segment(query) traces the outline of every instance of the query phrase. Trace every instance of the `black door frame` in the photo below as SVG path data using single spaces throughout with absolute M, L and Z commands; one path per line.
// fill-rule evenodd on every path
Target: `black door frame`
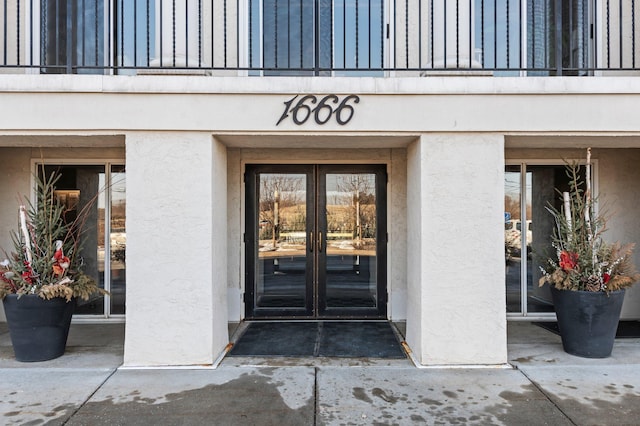
M 387 288 L 387 176 L 385 164 L 285 164 L 247 164 L 245 168 L 245 291 L 244 295 L 245 311 L 245 318 L 250 319 L 386 319 L 388 295 Z M 322 248 L 326 246 L 326 216 L 321 210 L 326 203 L 326 179 L 320 179 L 328 173 L 370 173 L 376 175 L 376 245 L 377 303 L 375 308 L 356 307 L 342 308 L 326 308 L 326 255 L 322 255 Z M 264 173 L 288 173 L 303 174 L 307 175 L 306 193 L 307 215 L 306 236 L 313 235 L 313 241 L 307 241 L 306 256 L 314 259 L 305 266 L 305 286 L 306 304 L 304 308 L 264 308 L 255 306 L 255 294 L 258 234 L 257 227 L 259 211 L 258 200 L 258 176 Z M 318 234 L 316 227 L 323 231 Z

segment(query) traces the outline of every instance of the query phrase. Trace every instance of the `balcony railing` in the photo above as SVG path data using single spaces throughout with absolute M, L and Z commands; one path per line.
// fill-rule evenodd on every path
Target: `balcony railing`
M 489 75 L 633 75 L 640 70 L 639 15 L 635 0 L 183 0 L 0 0 L 0 73 L 60 73 L 113 74 L 192 73 L 211 75 L 291 75 L 350 76 L 427 75 L 446 73 Z

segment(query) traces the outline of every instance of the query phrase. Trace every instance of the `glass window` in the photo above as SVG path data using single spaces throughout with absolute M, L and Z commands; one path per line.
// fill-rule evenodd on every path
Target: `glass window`
M 513 68 L 517 69 L 521 67 L 521 39 L 520 32 L 521 0 L 493 1 L 475 0 L 474 8 L 475 24 L 475 59 L 486 68 L 497 68 L 504 69 Z M 495 71 L 494 75 L 504 76 L 520 74 L 518 70 L 512 71 Z
M 119 165 L 111 167 L 110 185 L 108 187 L 108 193 L 110 201 L 110 219 L 109 234 L 110 258 L 108 263 L 110 274 L 110 286 L 109 284 L 110 298 L 110 314 L 125 314 L 126 266 L 126 179 L 124 166 Z
M 148 66 L 155 47 L 155 4 L 146 0 L 119 0 L 112 2 L 101 0 L 41 0 L 41 8 L 42 30 L 41 35 L 42 55 L 41 62 L 43 73 L 67 73 L 102 74 L 110 56 L 115 56 L 115 68 L 141 66 Z M 113 20 L 113 30 L 109 30 L 108 20 Z M 121 70 L 120 73 L 133 73 L 133 70 Z M 113 9 L 109 8 L 113 2 Z
M 61 176 L 56 183 L 55 195 L 66 205 L 65 219 L 70 223 L 80 216 L 79 231 L 81 238 L 80 255 L 82 259 L 84 272 L 96 280 L 100 287 L 110 292 L 109 296 L 96 295 L 87 301 L 79 300 L 75 313 L 82 315 L 98 315 L 105 316 L 125 314 L 125 295 L 126 269 L 125 265 L 126 235 L 126 190 L 125 171 L 124 166 L 86 165 L 38 165 L 38 171 L 49 176 L 54 172 Z
M 512 0 L 500 1 L 474 0 L 476 60 L 486 68 L 497 68 L 493 75 L 518 75 L 520 71 L 507 69 L 524 67 L 540 71 L 529 71 L 528 75 L 556 75 L 558 68 L 562 68 L 562 75 L 578 75 L 586 72 L 577 70 L 589 67 L 589 0 L 570 0 L 559 2 L 552 0 Z M 521 23 L 524 7 L 526 15 L 526 54 L 522 46 Z
M 264 75 L 331 75 L 331 69 L 341 69 L 335 74 L 344 75 L 380 75 L 381 71 L 369 71 L 383 67 L 383 39 L 384 35 L 383 0 L 250 0 L 249 5 L 250 29 L 249 52 L 249 68 L 264 68 Z
M 555 222 L 547 207 L 553 206 L 559 210 L 561 201 L 556 190 L 568 190 L 569 182 L 565 165 L 522 165 L 505 166 L 505 244 L 507 312 L 528 315 L 554 311 L 548 286 L 539 287 L 538 282 L 541 276 L 540 268 L 549 257 L 553 257 L 552 236 Z M 523 215 L 526 222 L 523 228 Z
M 116 61 L 115 66 L 119 68 L 126 67 L 148 67 L 155 54 L 156 8 L 153 2 L 146 0 L 118 0 L 115 10 L 116 14 L 114 41 L 114 50 L 116 54 Z M 117 74 L 134 74 L 134 70 L 119 69 Z
M 73 0 L 69 1 L 51 0 L 41 0 L 42 29 L 41 39 L 42 47 L 42 58 L 43 72 L 50 73 L 67 73 L 69 68 L 74 66 L 99 67 L 104 66 L 104 40 L 105 0 Z M 73 72 L 92 72 L 86 69 Z
M 588 47 L 589 37 L 589 9 L 587 0 L 571 0 L 559 2 L 548 0 L 528 0 L 527 5 L 527 67 L 532 68 L 548 68 L 549 70 L 536 72 L 535 75 L 557 75 L 556 69 L 561 68 L 564 75 L 578 75 L 583 73 L 576 69 L 589 67 Z M 562 26 L 558 32 L 558 25 Z M 562 40 L 558 40 L 559 34 Z

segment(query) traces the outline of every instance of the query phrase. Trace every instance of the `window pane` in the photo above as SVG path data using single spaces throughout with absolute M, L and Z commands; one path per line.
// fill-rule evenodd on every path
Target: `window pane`
M 576 70 L 576 68 L 585 68 L 589 66 L 588 50 L 589 34 L 588 4 L 587 0 L 574 0 L 562 1 L 560 7 L 556 8 L 556 2 L 551 0 L 528 0 L 527 5 L 527 64 L 529 68 L 549 68 L 549 71 L 530 72 L 529 75 L 556 75 L 555 69 L 561 66 L 565 75 L 578 75 L 584 73 Z M 561 26 L 562 40 L 558 40 L 556 30 L 559 22 Z M 563 62 L 558 65 L 558 58 Z
M 294 308 L 303 309 L 307 304 L 306 296 L 308 261 L 306 254 L 307 250 L 307 221 L 306 190 L 307 182 L 305 174 L 261 173 L 259 177 L 258 198 L 259 202 L 258 223 L 255 224 L 259 242 L 256 257 L 255 294 L 254 307 L 259 308 L 278 308 L 287 309 Z
M 263 0 L 263 31 L 264 67 L 268 69 L 275 69 L 279 68 L 288 69 L 313 68 L 314 64 L 314 3 L 309 1 L 273 0 Z M 266 75 L 275 75 L 270 71 L 265 71 Z M 274 74 L 283 75 L 282 71 Z M 301 72 L 295 72 L 298 76 Z
M 334 63 L 336 68 L 357 69 L 383 69 L 383 9 L 382 0 L 336 0 L 333 7 Z M 371 76 L 382 75 L 382 71 L 336 71 L 336 75 L 346 75 Z M 322 35 L 327 38 L 331 36 L 331 31 L 323 31 Z
M 363 173 L 355 174 L 326 174 L 325 214 L 326 233 L 326 308 L 353 308 L 376 307 L 378 298 L 377 291 L 377 246 L 376 175 Z
M 79 253 L 82 258 L 84 272 L 95 280 L 101 288 L 105 287 L 104 283 L 105 223 L 105 166 L 74 166 L 68 165 L 62 166 L 48 165 L 43 168 L 48 177 L 55 171 L 61 176 L 56 185 L 56 194 L 66 206 L 65 219 L 69 222 L 76 220 L 80 214 L 85 216 L 80 221 L 81 244 Z M 104 314 L 104 296 L 95 295 L 87 301 L 79 299 L 75 314 Z
M 111 173 L 111 183 L 110 187 L 111 199 L 110 250 L 110 273 L 111 279 L 110 292 L 111 314 L 125 314 L 126 254 L 126 183 L 124 166 L 112 166 Z
M 312 75 L 315 68 L 323 68 L 319 75 L 329 75 L 332 68 L 362 69 L 362 71 L 340 71 L 339 75 L 380 75 L 382 71 L 367 71 L 383 67 L 383 0 L 251 0 L 249 4 L 250 28 L 249 53 L 250 67 L 265 67 L 264 75 Z
M 524 177 L 526 191 L 523 198 L 521 191 L 521 180 L 523 176 L 519 166 L 507 166 L 505 173 L 505 241 L 507 312 L 529 314 L 548 312 L 554 312 L 549 286 L 540 287 L 538 283 L 541 276 L 541 267 L 545 266 L 548 258 L 555 258 L 555 250 L 552 245 L 552 237 L 555 226 L 554 218 L 546 208 L 552 206 L 560 210 L 561 198 L 556 190 L 564 191 L 569 189 L 569 179 L 564 165 L 547 165 L 533 166 L 527 165 Z M 526 199 L 525 219 L 521 219 L 521 202 Z M 526 309 L 523 305 L 522 293 L 526 291 Z M 526 277 L 526 288 L 522 284 L 523 272 Z
M 119 0 L 117 5 L 116 22 L 115 46 L 117 67 L 149 66 L 155 51 L 155 18 L 156 8 L 154 3 L 146 0 Z M 135 70 L 120 70 L 118 74 L 134 74 Z
M 521 233 L 519 229 L 521 217 L 521 179 L 520 166 L 506 166 L 505 175 L 505 249 L 506 275 L 506 298 L 507 312 L 521 312 L 521 254 L 522 246 Z
M 528 312 L 553 312 L 553 308 L 549 286 L 539 287 L 538 282 L 541 276 L 540 266 L 544 265 L 549 257 L 556 258 L 555 250 L 552 246 L 552 236 L 555 225 L 553 217 L 546 208 L 551 205 L 560 210 L 561 206 L 561 198 L 556 189 L 564 191 L 569 189 L 569 179 L 564 165 L 557 165 L 553 166 L 527 166 L 528 179 L 527 186 L 528 197 L 531 213 L 531 231 L 526 233 L 531 237 L 530 249 L 527 286 L 528 296 Z
M 104 67 L 104 48 L 105 40 L 104 36 L 105 4 L 104 0 L 73 0 L 69 1 L 49 0 L 42 0 L 41 7 L 43 29 L 41 34 L 42 52 L 42 64 L 49 67 L 42 68 L 44 73 L 67 73 L 66 66 L 91 67 Z M 73 71 L 80 73 L 102 73 L 103 71 L 86 68 Z
M 481 63 L 486 68 L 520 68 L 521 38 L 520 32 L 521 12 L 521 0 L 512 0 L 496 2 L 492 1 L 475 0 L 474 8 L 475 42 L 474 59 Z M 510 76 L 519 75 L 519 71 L 495 71 L 494 76 Z

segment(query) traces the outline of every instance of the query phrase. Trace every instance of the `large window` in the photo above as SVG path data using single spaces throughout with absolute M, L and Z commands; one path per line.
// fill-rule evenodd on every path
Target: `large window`
M 263 67 L 265 75 L 332 75 L 330 69 L 338 69 L 333 75 L 379 75 L 384 65 L 384 15 L 383 0 L 249 0 L 250 35 L 249 40 L 249 68 Z M 278 69 L 286 69 L 294 71 L 284 71 Z
M 100 287 L 110 292 L 108 296 L 95 295 L 88 301 L 79 300 L 74 314 L 109 317 L 125 314 L 126 252 L 126 230 L 125 226 L 126 194 L 125 166 L 105 163 L 88 165 L 70 164 L 47 164 L 37 167 L 40 173 L 44 172 L 48 176 L 54 172 L 60 175 L 60 179 L 56 182 L 55 194 L 66 207 L 65 220 L 74 221 L 79 215 L 83 218 L 80 222 L 81 244 L 80 255 L 82 259 L 84 272 L 96 280 Z
M 491 0 L 475 0 L 474 6 L 475 26 L 475 46 L 476 58 L 484 67 L 502 69 L 494 75 L 518 75 L 517 71 L 508 71 L 509 68 L 534 68 L 539 71 L 529 71 L 529 75 L 579 75 L 578 69 L 588 68 L 590 64 L 590 26 L 593 9 L 589 0 L 567 0 L 562 2 L 553 0 L 505 0 L 496 2 Z M 526 28 L 524 44 L 520 27 Z M 526 16 L 526 22 L 522 22 L 522 16 Z
M 52 0 L 41 0 L 41 20 L 42 32 L 41 36 L 42 52 L 41 64 L 44 66 L 43 71 L 49 73 L 67 73 L 72 71 L 72 67 L 79 66 L 86 67 L 102 67 L 105 63 L 105 0 L 91 0 L 87 1 L 77 0 L 68 1 Z M 88 68 L 83 68 L 80 72 L 90 72 Z M 79 72 L 76 68 L 73 72 Z
M 127 67 L 148 66 L 154 55 L 155 25 L 155 2 L 146 0 L 41 0 L 40 7 L 41 31 L 41 62 L 43 73 L 103 73 L 105 65 L 113 64 L 115 69 L 120 69 L 119 73 L 127 73 Z
M 540 268 L 548 258 L 555 258 L 552 238 L 554 219 L 546 208 L 551 205 L 560 210 L 560 197 L 556 189 L 568 191 L 569 179 L 566 173 L 566 166 L 562 163 L 551 165 L 541 165 L 529 163 L 506 165 L 505 174 L 505 228 L 506 298 L 507 312 L 512 316 L 522 316 L 535 317 L 554 312 L 551 296 L 548 286 L 539 287 L 538 282 L 541 276 Z

